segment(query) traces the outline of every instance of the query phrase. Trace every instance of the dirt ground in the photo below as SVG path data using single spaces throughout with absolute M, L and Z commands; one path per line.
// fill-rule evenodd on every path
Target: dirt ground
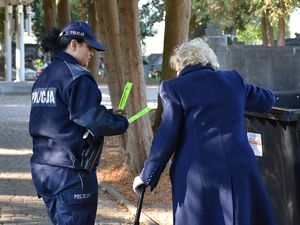
M 101 164 L 98 170 L 98 174 L 100 174 L 100 179 L 114 187 L 119 192 L 125 196 L 129 201 L 133 203 L 137 201 L 137 195 L 133 192 L 132 188 L 132 184 L 134 177 L 139 174 L 132 174 L 126 166 L 122 165 L 121 158 L 121 154 L 119 150 L 113 149 L 109 149 L 105 148 L 103 152 L 101 160 Z M 171 189 L 170 182 L 168 174 L 164 172 L 161 178 L 157 187 L 153 192 L 147 191 L 144 201 L 144 205 L 171 205 Z
M 107 139 L 105 142 L 105 146 L 102 153 L 100 164 L 97 171 L 100 180 L 107 183 L 113 187 L 128 200 L 134 205 L 136 205 L 138 200 L 138 196 L 133 192 L 132 187 L 133 178 L 139 174 L 132 174 L 125 165 L 122 164 L 122 154 L 117 144 L 114 143 L 114 139 Z M 157 216 L 156 211 L 165 211 L 162 215 L 165 218 L 155 218 L 158 220 L 166 220 L 168 221 L 160 224 L 167 224 L 172 222 L 171 213 L 171 186 L 169 176 L 166 170 L 162 175 L 158 184 L 154 191 L 150 192 L 148 188 L 144 197 L 143 207 L 143 211 L 153 215 Z

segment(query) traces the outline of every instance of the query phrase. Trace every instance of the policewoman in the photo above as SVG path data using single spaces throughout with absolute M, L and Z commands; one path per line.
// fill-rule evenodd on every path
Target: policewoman
M 172 186 L 173 216 L 173 223 L 177 225 L 271 225 L 275 224 L 270 203 L 257 167 L 254 154 L 248 142 L 246 133 L 244 129 L 244 110 L 262 112 L 269 111 L 275 102 L 274 96 L 270 91 L 245 83 L 239 73 L 233 70 L 226 71 L 218 70 L 218 64 L 216 55 L 202 39 L 197 38 L 176 47 L 170 61 L 173 68 L 177 71 L 178 77 L 161 83 L 160 94 L 163 105 L 162 119 L 158 130 L 153 140 L 149 156 L 140 175 L 134 179 L 133 188 L 136 193 L 143 182 L 153 190 L 156 186 L 163 171 L 170 158 L 174 154 L 170 171 Z
M 97 146 L 102 147 L 104 136 L 109 136 L 123 134 L 129 126 L 126 118 L 101 105 L 101 93 L 92 75 L 86 68 L 91 57 L 93 49 L 97 51 L 104 51 L 104 46 L 96 40 L 90 26 L 82 21 L 72 21 L 61 30 L 54 28 L 41 43 L 41 47 L 47 52 L 51 52 L 53 56 L 51 64 L 47 66 L 34 84 L 32 90 L 32 103 L 29 126 L 29 131 L 33 141 L 33 154 L 31 158 L 32 177 L 38 196 L 42 197 L 47 209 L 48 214 L 53 224 L 62 225 L 90 225 L 94 224 L 97 209 L 98 189 L 96 170 L 98 158 L 90 173 L 82 167 L 83 152 L 90 147 L 83 137 L 87 131 Z

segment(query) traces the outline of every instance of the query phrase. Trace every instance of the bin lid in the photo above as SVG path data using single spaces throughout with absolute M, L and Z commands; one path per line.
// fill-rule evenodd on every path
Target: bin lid
M 300 90 L 290 90 L 288 91 L 275 91 L 273 92 L 275 96 L 276 100 L 275 106 L 278 107 L 293 109 L 299 109 L 300 107 Z
M 260 118 L 276 120 L 287 122 L 294 121 L 298 121 L 300 118 L 300 109 L 293 109 L 278 107 L 273 107 L 270 112 L 263 113 L 257 112 L 252 112 L 246 111 L 245 114 L 247 116 L 252 116 Z

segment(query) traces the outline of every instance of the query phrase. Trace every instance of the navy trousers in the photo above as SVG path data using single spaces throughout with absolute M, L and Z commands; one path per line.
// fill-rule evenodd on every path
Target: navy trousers
M 67 168 L 31 163 L 32 178 L 38 195 L 42 198 L 46 206 L 49 217 L 54 225 L 93 225 L 95 221 L 98 197 L 98 186 L 96 172 L 94 171 L 90 173 L 84 171 Z

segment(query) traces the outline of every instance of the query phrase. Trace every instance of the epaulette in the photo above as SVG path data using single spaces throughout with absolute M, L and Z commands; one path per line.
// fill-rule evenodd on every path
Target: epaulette
M 83 75 L 87 75 L 93 77 L 90 71 L 83 67 L 78 64 L 75 64 L 64 61 L 65 63 L 68 67 L 72 75 L 73 79 L 74 80 L 78 78 Z

